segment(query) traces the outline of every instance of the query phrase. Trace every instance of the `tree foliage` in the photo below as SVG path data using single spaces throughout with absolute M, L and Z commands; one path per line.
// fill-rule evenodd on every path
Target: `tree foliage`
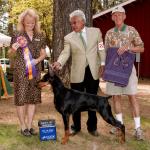
M 93 14 L 94 14 L 107 9 L 119 4 L 128 0 L 92 0 L 92 4 Z
M 6 13 L 6 1 L 0 0 L 0 19 L 5 11 Z
M 8 5 L 6 0 L 0 0 L 0 32 L 1 32 L 5 34 L 7 34 L 7 28 L 8 30 L 7 26 L 8 27 L 7 23 L 8 19 L 7 10 L 8 12 Z
M 16 26 L 18 18 L 18 15 L 26 9 L 28 8 L 32 8 L 36 9 L 40 18 L 41 27 L 42 29 L 45 33 L 47 41 L 47 45 L 50 47 L 51 47 L 52 31 L 52 26 L 53 10 L 53 0 L 25 0 L 9 0 L 10 12 L 9 11 L 10 15 L 10 23 L 12 23 Z
M 53 0 L 0 0 L 0 17 L 3 13 L 3 12 L 7 10 L 9 13 L 10 14 L 9 19 L 8 31 L 10 34 L 14 31 L 13 30 L 17 23 L 18 15 L 27 8 L 35 8 L 38 12 L 40 17 L 41 27 L 42 29 L 45 33 L 48 45 L 51 49 L 52 33 L 53 35 L 52 26 L 53 10 Z M 95 13 L 106 9 L 124 1 L 127 1 L 125 0 L 89 0 L 92 1 L 92 9 L 93 9 L 92 13 L 95 14 Z M 85 0 L 84 0 L 80 2 L 76 0 L 69 1 L 67 0 L 58 0 L 58 3 L 62 3 L 63 6 L 58 9 L 60 9 L 60 10 L 58 10 L 60 13 L 58 15 L 60 16 L 63 10 L 69 10 L 71 5 L 75 4 L 74 5 L 79 8 L 82 6 L 77 4 L 81 3 L 85 3 L 85 7 L 89 8 L 88 7 L 87 4 L 90 4 Z M 88 13 L 87 9 L 85 8 L 84 7 L 85 13 Z M 70 3 L 70 7 L 68 4 Z M 57 0 L 54 1 L 54 2 L 56 1 L 57 3 Z M 66 3 L 67 5 L 65 5 Z M 66 13 L 65 15 L 67 15 Z M 88 20 L 87 22 L 89 22 Z M 68 29 L 69 31 L 69 28 Z

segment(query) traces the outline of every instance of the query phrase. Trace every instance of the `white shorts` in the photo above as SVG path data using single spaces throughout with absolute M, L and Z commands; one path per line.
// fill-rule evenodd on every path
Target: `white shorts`
M 130 76 L 128 85 L 125 87 L 121 87 L 117 86 L 116 87 L 114 83 L 106 82 L 106 94 L 111 95 L 124 95 L 122 94 L 127 95 L 135 95 L 137 92 L 138 78 L 137 78 L 135 66 L 133 66 L 132 72 Z

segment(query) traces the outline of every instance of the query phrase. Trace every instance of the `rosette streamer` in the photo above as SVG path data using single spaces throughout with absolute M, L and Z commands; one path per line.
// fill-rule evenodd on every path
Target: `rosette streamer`
M 31 53 L 27 44 L 27 41 L 25 37 L 21 36 L 20 35 L 17 39 L 17 41 L 22 49 L 24 57 L 26 68 L 25 72 L 27 77 L 29 78 L 29 80 L 33 79 L 37 74 L 35 66 L 34 59 L 32 57 Z

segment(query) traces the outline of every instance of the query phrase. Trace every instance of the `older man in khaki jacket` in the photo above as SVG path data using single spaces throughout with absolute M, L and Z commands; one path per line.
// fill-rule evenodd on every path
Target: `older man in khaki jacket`
M 72 59 L 71 68 L 71 88 L 76 90 L 88 92 L 87 93 L 97 94 L 99 83 L 100 71 L 102 74 L 103 70 L 103 66 L 105 65 L 105 51 L 104 49 L 102 37 L 100 29 L 91 27 L 86 27 L 85 25 L 86 21 L 85 14 L 80 10 L 76 10 L 70 14 L 70 21 L 73 32 L 70 33 L 64 37 L 64 49 L 61 53 L 57 61 L 53 65 L 53 69 L 58 70 L 60 70 L 64 65 L 71 55 Z M 88 115 L 87 128 L 90 134 L 94 136 L 98 136 L 97 127 L 97 121 L 96 112 L 94 111 L 88 111 Z M 71 126 L 73 134 L 74 134 L 78 133 L 81 129 L 81 116 L 80 112 L 73 114 L 73 119 L 74 125 Z

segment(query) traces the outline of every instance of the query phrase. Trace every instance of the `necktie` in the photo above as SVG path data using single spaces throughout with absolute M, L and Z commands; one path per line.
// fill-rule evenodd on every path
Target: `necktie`
M 81 39 L 85 49 L 86 49 L 86 43 L 84 38 L 82 34 L 82 30 L 80 33 L 80 37 Z
M 83 32 L 81 30 L 80 35 L 80 37 L 84 46 L 84 47 L 86 51 L 87 46 L 86 48 L 86 43 L 84 38 L 82 34 Z M 88 66 L 88 62 L 86 57 L 86 68 Z

